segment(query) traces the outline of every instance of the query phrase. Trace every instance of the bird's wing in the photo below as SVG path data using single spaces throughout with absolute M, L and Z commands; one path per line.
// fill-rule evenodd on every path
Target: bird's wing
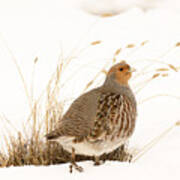
M 61 136 L 72 136 L 78 138 L 76 139 L 80 139 L 88 135 L 93 127 L 97 109 L 99 96 L 100 96 L 100 92 L 98 88 L 90 91 L 82 95 L 74 101 L 68 110 L 63 117 L 58 123 L 54 131 L 53 131 L 46 135 L 46 138 L 50 140 L 51 139 L 56 139 Z
M 85 137 L 89 139 L 87 140 L 93 141 L 97 141 L 102 140 L 110 136 L 117 135 L 119 138 L 128 137 L 131 135 L 133 131 L 135 126 L 136 112 L 136 107 L 127 96 L 119 94 L 113 93 L 103 93 L 95 90 L 87 93 L 81 96 L 76 100 L 73 103 L 63 118 L 59 123 L 58 127 L 54 131 L 47 135 L 47 139 L 54 139 L 60 136 L 71 136 L 76 137 L 79 141 Z

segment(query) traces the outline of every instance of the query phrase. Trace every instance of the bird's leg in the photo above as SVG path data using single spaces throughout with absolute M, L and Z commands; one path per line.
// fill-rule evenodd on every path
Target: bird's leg
M 77 165 L 75 161 L 75 157 L 76 157 L 75 153 L 75 149 L 73 148 L 72 147 L 71 161 L 70 169 L 70 173 L 72 173 L 73 166 L 77 171 L 82 172 L 83 170 L 83 168 Z
M 94 156 L 94 165 L 96 166 L 100 165 L 100 161 L 99 156 Z
M 99 156 L 94 156 L 94 165 L 97 166 L 101 165 L 106 161 L 101 161 Z

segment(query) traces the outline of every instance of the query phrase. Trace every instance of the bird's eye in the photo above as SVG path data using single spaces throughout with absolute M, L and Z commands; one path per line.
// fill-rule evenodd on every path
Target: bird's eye
M 123 68 L 119 68 L 119 71 L 123 71 Z

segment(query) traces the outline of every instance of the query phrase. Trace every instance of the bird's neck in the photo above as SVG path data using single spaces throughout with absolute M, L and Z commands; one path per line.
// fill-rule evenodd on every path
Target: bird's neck
M 118 93 L 119 92 L 126 91 L 126 90 L 131 88 L 129 87 L 128 83 L 123 83 L 119 82 L 114 79 L 110 77 L 107 77 L 103 85 L 105 88 L 108 88 L 108 90 L 116 92 L 115 91 Z
M 128 97 L 135 103 L 136 103 L 136 101 L 133 93 L 129 85 L 127 84 L 121 84 L 116 81 L 115 80 L 108 77 L 107 77 L 103 85 L 103 89 L 108 92 L 110 92 L 124 95 Z

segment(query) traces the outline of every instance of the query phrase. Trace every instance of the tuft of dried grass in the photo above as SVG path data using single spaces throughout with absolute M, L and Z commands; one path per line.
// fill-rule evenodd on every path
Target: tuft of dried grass
M 58 101 L 59 92 L 61 89 L 60 81 L 62 72 L 65 70 L 66 64 L 62 63 L 58 64 L 56 69 L 49 81 L 47 85 L 46 90 L 42 92 L 41 96 L 36 100 L 31 99 L 31 113 L 28 118 L 26 125 L 32 130 L 29 134 L 24 128 L 24 132 L 18 132 L 17 138 L 13 137 L 12 135 L 4 136 L 7 150 L 7 153 L 0 151 L 0 167 L 18 166 L 31 165 L 47 165 L 65 163 L 70 161 L 71 155 L 62 148 L 61 145 L 55 142 L 50 142 L 45 140 L 44 135 L 51 131 L 54 127 L 58 119 L 61 118 L 63 110 L 63 103 L 59 102 Z M 104 161 L 108 159 L 108 160 L 112 160 L 127 161 L 128 154 L 123 146 L 111 153 L 102 155 L 100 159 Z M 84 156 L 77 156 L 76 159 L 77 161 L 92 160 L 95 158 L 94 157 Z M 86 89 L 93 85 L 93 80 L 87 84 Z M 96 41 L 90 44 L 94 45 L 99 44 L 101 41 Z M 97 78 L 101 72 L 106 73 L 105 69 L 101 69 L 103 70 L 97 74 Z M 37 56 L 34 61 L 34 66 L 38 61 Z M 19 66 L 20 77 L 22 75 L 21 71 Z M 23 78 L 22 79 L 23 83 L 26 84 Z M 41 121 L 42 117 L 39 116 L 42 115 L 43 117 L 43 121 Z M 33 87 L 31 87 L 31 91 L 33 92 Z M 70 61 L 65 61 L 68 63 Z M 43 102 L 43 104 L 40 103 Z
M 33 137 L 29 140 L 23 138 L 21 133 L 19 133 L 19 135 L 18 139 L 14 139 L 12 136 L 10 140 L 10 143 L 6 144 L 8 145 L 8 153 L 9 154 L 5 155 L 1 153 L 0 156 L 0 167 L 20 166 L 31 165 L 39 166 L 40 165 L 45 165 L 59 164 L 66 163 L 71 161 L 71 154 L 64 150 L 63 149 L 59 143 L 55 142 L 44 142 L 38 138 L 33 138 Z M 113 152 L 112 152 L 108 154 L 103 154 L 100 158 L 100 160 L 106 161 L 106 160 L 127 161 L 129 156 L 124 146 L 121 146 Z M 90 156 L 77 155 L 76 157 L 76 161 L 94 160 L 94 157 Z
M 6 147 L 6 152 L 2 150 L 0 152 L 0 167 L 18 166 L 31 165 L 47 165 L 64 163 L 69 162 L 71 158 L 69 153 L 63 150 L 59 143 L 46 141 L 44 138 L 44 135 L 51 131 L 54 127 L 58 119 L 62 117 L 63 111 L 64 102 L 59 102 L 60 91 L 63 87 L 61 84 L 61 76 L 72 59 L 73 58 L 69 58 L 65 61 L 61 61 L 58 64 L 56 69 L 49 81 L 46 88 L 42 93 L 40 97 L 34 100 L 32 94 L 32 99 L 31 99 L 24 79 L 20 68 L 16 60 L 11 52 L 10 52 L 13 60 L 18 70 L 20 76 L 24 85 L 25 90 L 28 98 L 31 110 L 31 114 L 29 116 L 26 125 L 31 129 L 30 133 L 25 131 L 17 133 L 17 138 L 10 135 L 5 137 Z M 99 158 L 102 160 L 107 160 L 128 161 L 129 154 L 127 148 L 123 145 L 114 151 L 108 154 L 104 154 Z M 163 72 L 170 70 L 167 68 L 162 67 L 154 70 L 159 73 L 151 72 L 151 78 L 138 84 L 141 86 L 138 92 L 144 88 L 145 86 L 158 77 L 165 77 L 169 75 Z M 106 67 L 108 66 L 108 62 L 95 76 L 90 82 L 88 82 L 83 92 L 90 88 L 94 83 L 101 73 L 107 74 Z M 79 154 L 76 158 L 77 161 L 94 160 L 93 157 L 85 156 L 79 156 Z M 120 48 L 115 51 L 114 56 L 112 59 L 112 64 L 116 62 L 116 58 L 115 57 L 119 55 L 122 49 Z M 167 66 L 175 72 L 180 70 L 171 64 Z M 151 99 L 163 95 L 157 95 L 146 99 L 142 102 L 144 102 Z M 91 45 L 96 45 L 102 42 L 99 40 L 91 43 Z M 132 48 L 136 46 L 133 44 L 128 44 L 125 48 Z M 38 57 L 36 57 L 34 61 L 35 66 L 38 62 Z M 141 46 L 144 46 L 148 41 L 141 42 Z M 179 126 L 180 124 L 178 121 L 175 126 Z M 33 82 L 32 84 L 31 90 L 33 93 Z M 160 74 L 161 70 L 163 74 Z

